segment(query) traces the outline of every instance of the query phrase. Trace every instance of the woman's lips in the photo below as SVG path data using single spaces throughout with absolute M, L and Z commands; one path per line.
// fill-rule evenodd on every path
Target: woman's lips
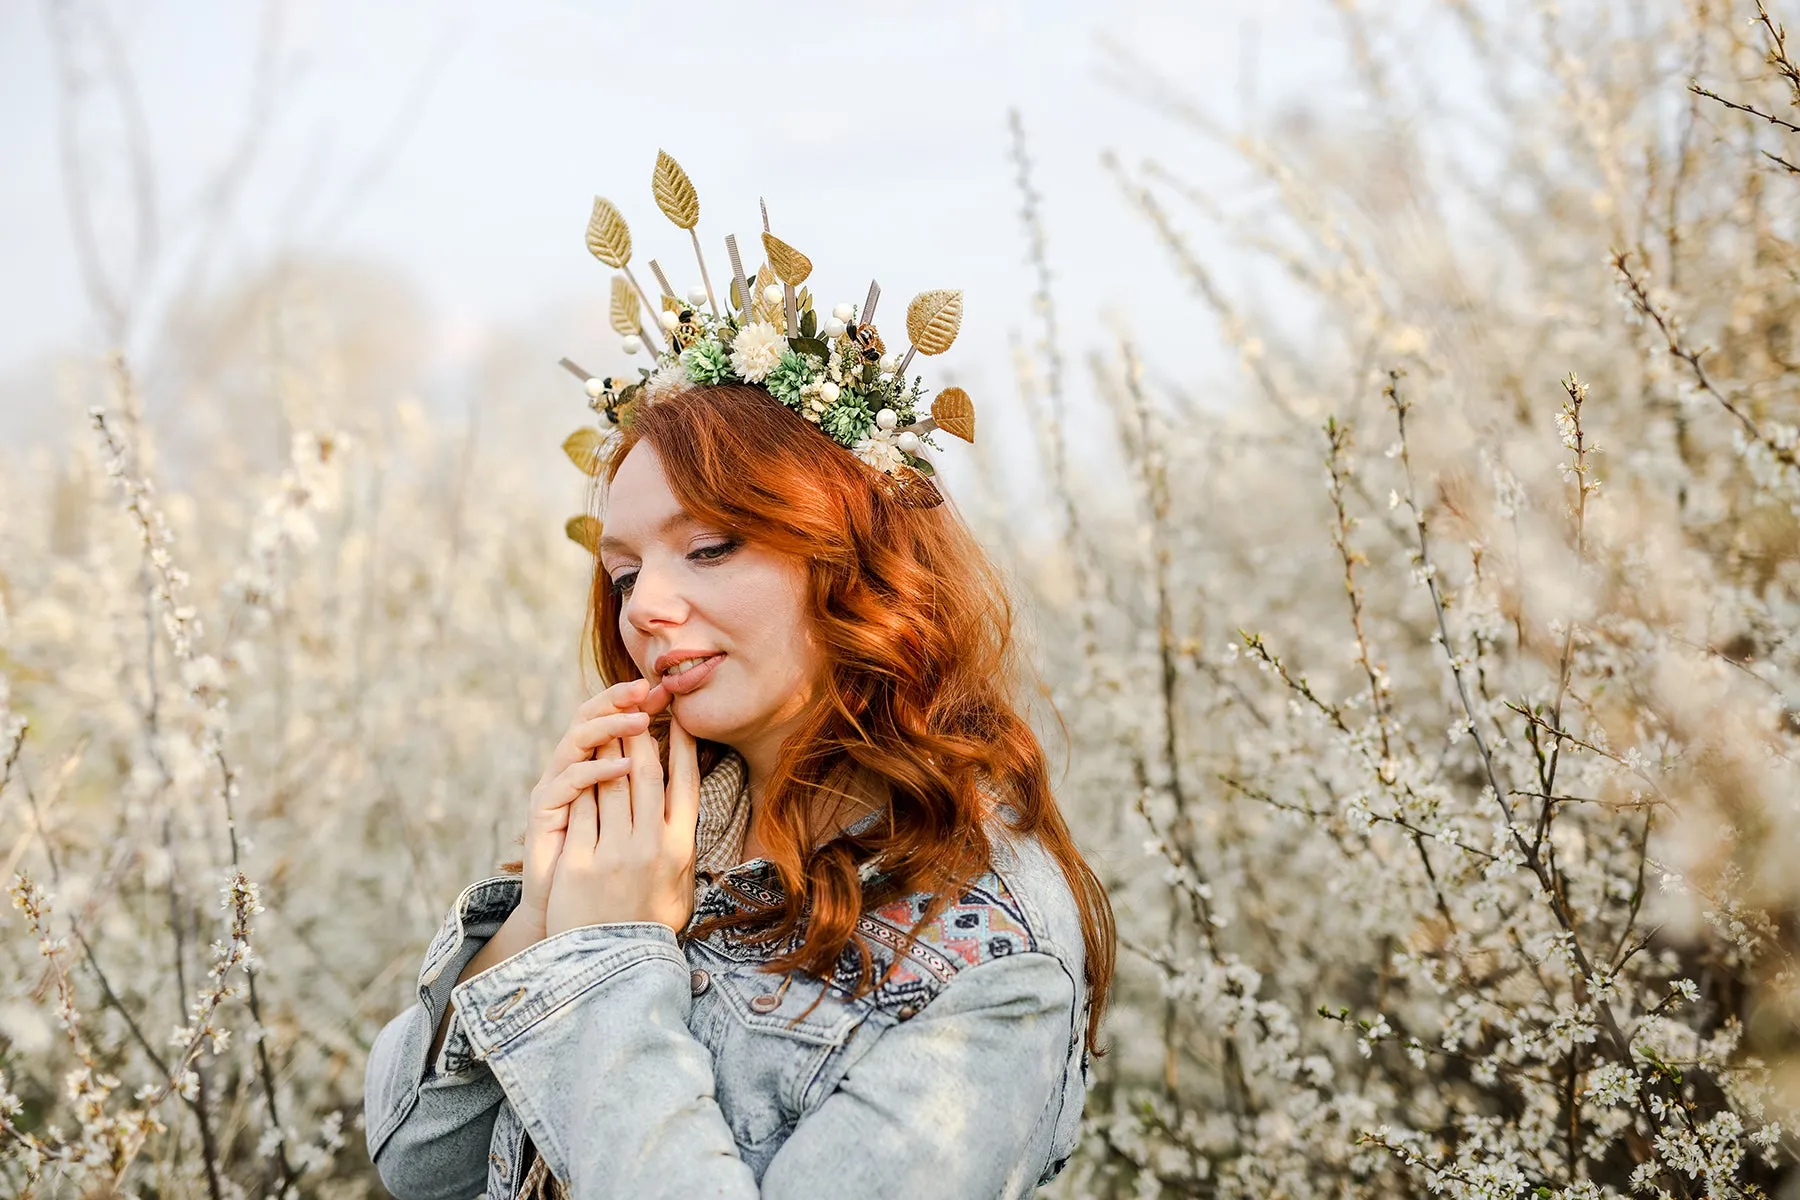
M 685 694 L 693 691 L 704 684 L 716 670 L 725 655 L 721 652 L 678 674 L 673 675 L 665 674 L 660 677 L 662 685 L 671 696 Z

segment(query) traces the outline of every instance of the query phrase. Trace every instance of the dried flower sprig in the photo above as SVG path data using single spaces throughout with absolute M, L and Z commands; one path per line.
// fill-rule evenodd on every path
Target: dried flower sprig
M 220 780 L 214 793 L 223 814 L 233 870 L 242 875 L 241 845 L 234 814 L 239 781 L 225 751 L 227 705 L 215 659 L 197 653 L 195 644 L 201 632 L 196 609 L 184 597 L 190 577 L 175 562 L 166 518 L 153 502 L 153 484 L 134 468 L 129 449 L 109 424 L 106 408 L 95 406 L 89 410 L 90 421 L 106 453 L 106 470 L 124 497 L 127 511 L 135 520 L 152 571 L 151 601 L 160 615 L 181 676 L 202 715 L 202 755 L 216 766 Z M 258 1040 L 255 1055 L 269 1129 L 281 1129 L 273 1066 L 266 1041 Z M 115 396 L 128 404 L 135 391 L 135 382 L 124 354 L 113 354 L 111 378 Z M 261 1028 L 263 1018 L 254 969 L 244 964 L 248 1003 L 253 1021 Z M 296 1174 L 283 1147 L 273 1156 L 284 1189 L 291 1185 Z
M 16 874 L 9 889 L 14 907 L 21 912 L 38 943 L 39 955 L 48 967 L 56 992 L 55 1014 L 67 1037 L 79 1066 L 66 1077 L 67 1098 L 80 1122 L 79 1134 L 71 1140 L 22 1131 L 11 1119 L 19 1110 L 19 1100 L 0 1084 L 0 1132 L 27 1151 L 27 1175 L 35 1182 L 47 1162 L 79 1175 L 100 1175 L 111 1189 L 118 1188 L 149 1138 L 168 1129 L 155 1110 L 173 1094 L 190 1103 L 197 1100 L 201 1080 L 192 1066 L 204 1049 L 218 1055 L 228 1043 L 229 1032 L 214 1021 L 223 1003 L 241 994 L 231 975 L 240 969 L 247 975 L 251 966 L 251 916 L 263 910 L 255 887 L 237 870 L 222 890 L 222 905 L 230 910 L 227 939 L 216 943 L 206 982 L 191 1000 L 189 1023 L 176 1028 L 169 1041 L 180 1049 L 160 1081 L 139 1087 L 133 1094 L 134 1104 L 119 1113 L 108 1112 L 108 1101 L 121 1080 L 100 1069 L 98 1056 L 83 1031 L 81 1009 L 66 962 L 69 940 L 51 930 L 51 899 L 26 874 Z
M 1725 394 L 1711 377 L 1702 360 L 1704 354 L 1683 342 L 1678 321 L 1653 299 L 1646 284 L 1633 269 L 1629 253 L 1615 250 L 1609 258 L 1633 310 L 1654 324 L 1669 355 L 1681 362 L 1691 374 L 1695 385 L 1735 419 L 1740 428 L 1737 447 L 1758 486 L 1768 495 L 1784 500 L 1795 514 L 1800 516 L 1800 428 L 1776 424 L 1766 431 L 1736 401 Z

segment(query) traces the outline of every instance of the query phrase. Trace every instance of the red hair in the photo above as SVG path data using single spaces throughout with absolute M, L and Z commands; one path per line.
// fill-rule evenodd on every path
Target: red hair
M 991 864 L 983 788 L 1014 810 L 1008 828 L 1037 839 L 1059 863 L 1080 912 L 1090 1004 L 1086 1046 L 1098 1055 L 1097 1034 L 1111 984 L 1117 946 L 1112 910 L 1102 883 L 1081 855 L 1052 796 L 1042 747 L 1013 702 L 1019 692 L 1012 605 L 998 572 L 948 503 L 930 509 L 906 508 L 877 486 L 874 471 L 761 389 L 727 384 L 696 388 L 636 409 L 598 483 L 608 487 L 630 449 L 642 441 L 654 447 L 673 495 L 696 520 L 805 563 L 808 579 L 805 601 L 824 660 L 816 701 L 783 746 L 757 813 L 758 833 L 781 880 L 784 903 L 775 909 L 716 920 L 706 928 L 734 925 L 772 946 L 801 933 L 800 943 L 767 967 L 828 978 L 847 947 L 863 961 L 861 991 L 873 986 L 868 951 L 853 937 L 858 916 L 894 896 L 923 890 L 938 897 L 927 919 Z M 620 602 L 596 558 L 589 609 L 591 651 L 607 684 L 640 677 L 619 633 Z M 884 784 L 891 818 L 854 837 L 821 827 L 857 776 Z M 858 865 L 877 856 L 882 875 L 866 896 Z M 727 748 L 701 740 L 700 770 L 710 770 Z M 653 725 L 666 755 L 667 709 Z

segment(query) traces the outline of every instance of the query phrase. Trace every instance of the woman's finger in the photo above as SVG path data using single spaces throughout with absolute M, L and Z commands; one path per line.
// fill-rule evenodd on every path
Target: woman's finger
M 596 805 L 593 794 L 590 789 L 580 794 L 569 808 L 569 821 L 564 850 L 565 854 L 572 852 L 591 855 L 597 841 L 597 826 Z
M 546 780 L 572 762 L 589 757 L 594 746 L 602 743 L 606 737 L 620 737 L 622 733 L 606 733 L 589 729 L 586 733 L 578 732 L 593 721 L 620 713 L 637 711 L 642 699 L 651 689 L 647 680 L 641 678 L 612 685 L 583 702 L 577 709 L 568 730 L 558 744 L 544 775 Z
M 546 786 L 534 792 L 532 816 L 538 828 L 547 829 L 559 827 L 566 822 L 567 807 L 582 793 L 603 782 L 624 777 L 629 774 L 631 763 L 628 758 L 614 757 L 606 759 L 591 759 L 572 764 Z
M 629 838 L 632 826 L 632 788 L 628 772 L 602 782 L 597 786 L 599 827 L 608 840 Z M 615 760 L 625 758 L 618 740 L 607 743 L 598 757 L 610 758 Z
M 626 756 L 633 761 L 630 779 L 633 808 L 633 837 L 648 840 L 653 845 L 658 844 L 662 833 L 664 806 L 659 801 L 664 795 L 663 773 L 654 740 L 648 732 L 629 737 L 625 743 Z
M 575 723 L 606 715 L 612 712 L 641 704 L 650 687 L 647 679 L 639 678 L 614 684 L 591 697 L 579 706 L 575 715 Z
M 580 722 L 570 728 L 554 750 L 546 770 L 546 777 L 555 776 L 571 764 L 591 758 L 597 749 L 649 727 L 650 715 L 639 710 L 625 710 Z
M 652 715 L 639 709 L 627 709 L 582 722 L 571 728 L 565 738 L 585 751 L 590 751 L 605 741 L 625 737 L 648 728 Z
M 642 701 L 637 705 L 638 709 L 647 713 L 654 714 L 661 711 L 672 699 L 663 683 L 659 681 L 647 691 Z
M 697 757 L 697 740 L 671 715 L 669 730 L 669 763 L 666 793 L 665 834 L 675 846 L 694 847 L 698 819 L 700 778 Z

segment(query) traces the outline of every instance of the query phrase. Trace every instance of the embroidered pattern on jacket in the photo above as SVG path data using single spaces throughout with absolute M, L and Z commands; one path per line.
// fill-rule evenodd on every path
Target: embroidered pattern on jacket
M 919 927 L 909 946 L 907 933 L 924 914 L 932 897 L 919 892 L 881 906 L 857 919 L 857 939 L 870 953 L 876 987 L 872 1000 L 883 1009 L 922 1005 L 937 995 L 964 968 L 1011 954 L 1036 950 L 1039 945 L 1017 900 L 996 873 L 988 872 L 971 883 L 932 920 Z M 783 897 L 771 863 L 726 876 L 697 905 L 694 921 L 778 906 Z M 855 991 L 861 959 L 853 945 L 846 945 L 828 983 L 847 998 Z M 741 948 L 746 940 L 733 929 L 713 934 Z M 770 958 L 798 946 L 800 934 L 788 942 L 765 951 Z

